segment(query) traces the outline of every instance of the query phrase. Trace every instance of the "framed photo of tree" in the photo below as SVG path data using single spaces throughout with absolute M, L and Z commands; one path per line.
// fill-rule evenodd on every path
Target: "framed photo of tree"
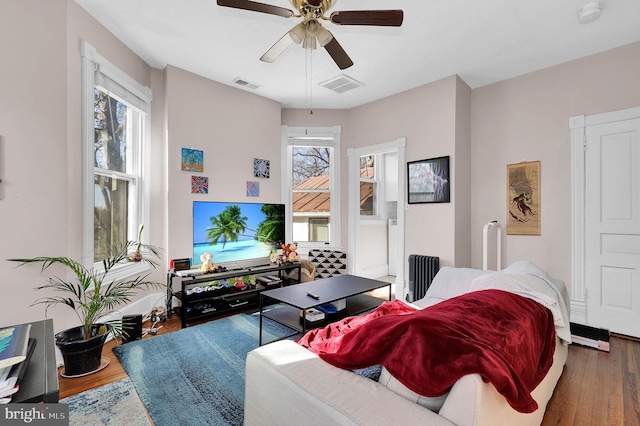
M 524 162 L 507 165 L 507 235 L 541 235 L 541 203 L 540 180 L 540 161 L 534 161 L 532 162 Z

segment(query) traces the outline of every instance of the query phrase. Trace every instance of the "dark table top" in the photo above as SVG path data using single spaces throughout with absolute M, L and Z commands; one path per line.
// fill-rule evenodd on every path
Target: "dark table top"
M 324 304 L 377 289 L 389 285 L 389 283 L 382 281 L 350 275 L 340 275 L 329 278 L 322 279 L 261 292 L 262 297 L 266 296 L 300 309 L 307 309 Z M 315 299 L 307 295 L 307 293 L 318 295 L 320 299 Z

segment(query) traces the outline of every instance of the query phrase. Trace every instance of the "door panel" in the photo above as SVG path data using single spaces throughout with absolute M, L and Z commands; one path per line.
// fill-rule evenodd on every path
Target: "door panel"
M 587 323 L 593 326 L 605 328 L 613 332 L 640 337 L 640 182 L 639 178 L 640 152 L 639 147 L 640 119 L 635 119 L 587 127 L 586 172 L 586 192 L 585 237 L 587 308 Z

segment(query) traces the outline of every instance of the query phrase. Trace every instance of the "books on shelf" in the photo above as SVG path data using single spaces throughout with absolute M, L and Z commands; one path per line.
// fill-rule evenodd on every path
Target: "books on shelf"
M 19 384 L 24 375 L 36 345 L 36 339 L 29 337 L 31 324 L 29 324 L 0 328 L 0 403 L 9 403 L 13 394 L 19 390 Z

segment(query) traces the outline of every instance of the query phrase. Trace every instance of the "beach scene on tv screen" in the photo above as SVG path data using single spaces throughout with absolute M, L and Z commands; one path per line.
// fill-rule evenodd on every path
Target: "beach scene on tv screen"
M 277 204 L 250 203 L 204 202 L 195 201 L 193 205 L 193 265 L 201 264 L 200 258 L 203 253 L 208 252 L 212 253 L 212 262 L 216 264 L 268 257 L 272 249 L 277 249 L 284 238 L 284 206 Z

